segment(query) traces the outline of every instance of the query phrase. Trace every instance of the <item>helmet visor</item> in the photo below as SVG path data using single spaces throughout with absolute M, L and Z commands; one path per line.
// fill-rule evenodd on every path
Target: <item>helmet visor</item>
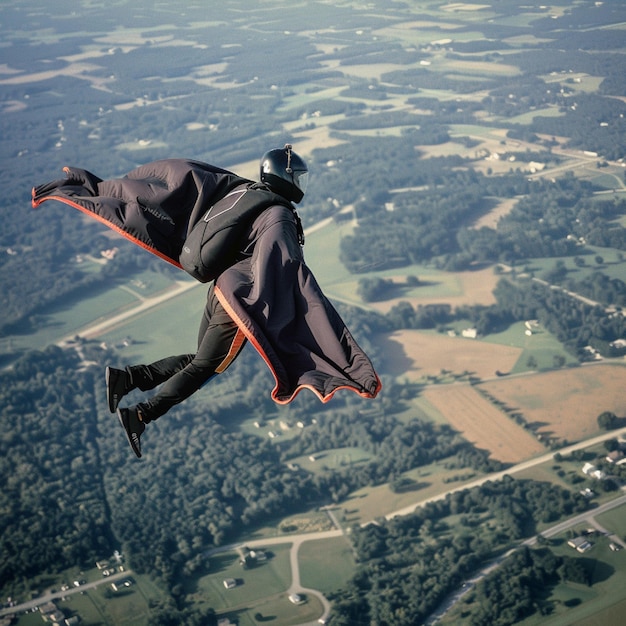
M 297 188 L 301 190 L 303 194 L 306 192 L 308 182 L 308 178 L 309 172 L 306 170 L 294 170 L 292 174 L 294 183 Z

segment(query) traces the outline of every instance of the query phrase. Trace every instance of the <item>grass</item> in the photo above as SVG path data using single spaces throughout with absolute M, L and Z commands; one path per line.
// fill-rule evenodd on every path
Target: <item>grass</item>
M 107 597 L 105 590 L 111 590 L 109 582 L 102 578 L 101 573 L 94 568 L 80 575 L 88 581 L 102 580 L 102 584 L 95 588 L 71 594 L 60 600 L 55 601 L 56 606 L 63 611 L 66 617 L 77 615 L 81 617 L 81 623 L 88 624 L 99 624 L 103 626 L 144 626 L 148 620 L 151 602 L 162 598 L 162 592 L 148 576 L 128 575 L 135 583 L 129 588 Z M 41 614 L 37 611 L 19 617 L 16 626 L 29 626 L 42 623 Z M 54 587 L 59 588 L 63 581 L 70 581 L 77 577 L 73 570 L 58 576 L 59 583 Z
M 611 510 L 596 517 L 596 519 L 602 526 L 608 530 L 613 532 L 624 540 L 626 537 L 626 505 Z
M 548 107 L 548 108 L 531 111 L 527 113 L 513 117 L 508 120 L 508 123 L 513 124 L 531 124 L 535 117 L 560 117 L 566 114 L 561 113 L 557 107 Z
M 269 560 L 245 571 L 239 563 L 239 555 L 235 551 L 218 554 L 210 558 L 210 573 L 198 579 L 193 589 L 189 589 L 188 599 L 196 605 L 213 608 L 221 616 L 236 616 L 237 622 L 240 626 L 257 624 L 254 614 L 260 613 L 266 621 L 271 621 L 274 626 L 287 626 L 312 621 L 322 614 L 322 606 L 315 597 L 309 595 L 303 605 L 295 605 L 289 601 L 287 592 L 291 584 L 290 544 L 279 544 L 268 549 Z M 230 577 L 237 581 L 237 586 L 232 589 L 226 589 L 222 581 Z
M 114 315 L 139 305 L 146 298 L 155 295 L 171 286 L 172 281 L 164 276 L 153 272 L 145 272 L 131 276 L 127 282 L 115 282 L 108 288 L 97 287 L 69 296 L 62 302 L 48 307 L 44 313 L 37 314 L 40 319 L 32 333 L 24 329 L 24 334 L 13 335 L 10 340 L 10 349 L 6 352 L 14 352 L 24 349 L 37 349 L 80 333 L 87 327 L 96 322 L 108 320 Z M 129 335 L 136 333 L 140 337 L 139 341 L 150 339 L 153 335 L 142 321 L 126 324 L 103 336 L 103 340 L 112 344 L 118 344 Z M 175 332 L 170 326 L 168 334 L 170 338 L 180 336 L 180 325 L 175 325 Z M 201 308 L 197 307 L 197 320 L 193 323 L 194 328 L 198 322 Z M 186 304 L 182 313 L 187 313 L 192 309 Z M 151 329 L 162 328 L 164 324 L 159 321 L 159 325 Z M 166 318 L 172 321 L 171 313 L 167 313 Z M 195 348 L 195 333 L 191 347 Z M 192 328 L 188 324 L 184 328 Z
M 354 229 L 353 221 L 337 222 L 333 220 L 325 226 L 307 234 L 304 252 L 306 261 L 315 275 L 325 287 L 351 279 L 353 276 L 339 260 L 339 252 L 341 239 L 353 233 Z
M 115 286 L 103 292 L 96 288 L 69 297 L 61 304 L 56 304 L 48 308 L 44 314 L 39 314 L 42 318 L 36 325 L 36 330 L 32 333 L 13 336 L 12 341 L 13 346 L 18 349 L 37 349 L 60 340 L 65 337 L 79 333 L 82 328 L 99 319 L 104 319 L 115 312 L 131 306 L 138 302 L 137 298 L 119 287 Z
M 206 287 L 199 285 L 198 286 L 131 319 L 113 330 L 102 334 L 101 339 L 109 345 L 119 345 L 127 336 L 134 342 L 120 353 L 127 362 L 148 362 L 168 355 L 195 351 L 197 344 L 197 334 L 205 302 Z
M 303 587 L 316 589 L 327 595 L 345 586 L 355 573 L 356 564 L 352 547 L 349 540 L 343 536 L 329 539 L 305 542 L 301 545 L 298 555 L 300 566 L 301 583 Z
M 319 474 L 324 473 L 329 470 L 344 469 L 349 466 L 364 463 L 372 459 L 372 455 L 364 450 L 354 447 L 347 447 L 343 448 L 328 449 L 315 454 L 315 459 L 314 461 L 307 455 L 292 459 L 291 462 L 296 463 L 302 467 L 305 471 L 315 474 Z
M 504 331 L 487 336 L 483 341 L 491 343 L 517 347 L 523 349 L 511 373 L 521 373 L 529 370 L 528 362 L 531 357 L 536 363 L 535 369 L 540 370 L 551 369 L 555 367 L 555 357 L 563 357 L 565 365 L 574 365 L 578 362 L 565 350 L 560 342 L 550 333 L 541 328 L 537 329 L 529 336 L 525 334 L 526 327 L 522 321 L 512 325 Z
M 418 502 L 438 495 L 452 488 L 479 477 L 480 473 L 468 468 L 454 469 L 445 468 L 446 460 L 420 467 L 403 474 L 403 476 L 414 480 L 412 489 L 397 493 L 392 492 L 388 485 L 383 485 L 363 488 L 354 492 L 345 500 L 338 504 L 344 512 L 341 522 L 346 528 L 355 524 L 366 523 L 404 508 Z
M 317 507 L 308 511 L 284 517 L 278 517 L 271 519 L 264 520 L 263 525 L 257 525 L 246 531 L 246 539 L 250 541 L 254 540 L 273 539 L 280 537 L 284 538 L 285 542 L 290 541 L 290 537 L 295 534 L 328 531 L 333 530 L 335 527 L 326 512 L 320 511 Z

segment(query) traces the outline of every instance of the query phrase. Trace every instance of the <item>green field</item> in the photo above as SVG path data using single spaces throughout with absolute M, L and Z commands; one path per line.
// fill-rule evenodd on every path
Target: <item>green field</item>
M 286 626 L 312 621 L 322 614 L 322 605 L 313 595 L 306 596 L 306 602 L 300 605 L 293 604 L 288 598 L 288 590 L 291 583 L 291 570 L 289 560 L 290 544 L 281 544 L 265 549 L 269 560 L 245 570 L 239 562 L 241 556 L 235 551 L 220 553 L 210 557 L 208 566 L 209 573 L 199 578 L 189 591 L 188 599 L 197 605 L 206 608 L 213 608 L 219 616 L 236 617 L 240 626 L 254 626 L 259 620 L 255 620 L 254 615 L 260 613 L 265 620 Z M 228 579 L 236 580 L 236 586 L 228 590 L 223 583 Z
M 622 540 L 626 540 L 626 506 L 622 506 L 597 516 L 597 520 L 603 527 L 619 536 Z
M 323 473 L 329 470 L 336 470 L 364 463 L 372 459 L 373 455 L 359 448 L 349 447 L 351 448 L 343 448 L 329 449 L 311 456 L 306 455 L 292 459 L 292 462 L 296 463 L 306 471 L 316 474 Z
M 585 279 L 596 271 L 600 271 L 610 277 L 624 280 L 626 273 L 626 261 L 623 253 L 615 249 L 592 246 L 587 246 L 585 255 L 581 257 L 584 261 L 584 265 L 577 265 L 574 257 L 535 258 L 528 263 L 524 270 L 531 272 L 538 278 L 542 278 L 558 264 L 562 264 L 568 271 L 568 278 L 578 281 Z M 596 256 L 602 257 L 602 263 L 597 263 Z
M 300 565 L 300 574 L 303 587 L 317 589 L 326 595 L 344 586 L 354 574 L 356 567 L 355 556 L 349 539 L 344 537 L 321 540 L 309 541 L 302 544 L 298 553 Z
M 551 548 L 557 554 L 586 559 L 592 569 L 592 583 L 591 587 L 570 583 L 558 585 L 551 596 L 555 607 L 554 614 L 549 616 L 535 616 L 519 623 L 524 626 L 591 626 L 592 624 L 600 626 L 621 626 L 624 622 L 622 610 L 626 604 L 624 597 L 624 589 L 626 589 L 626 550 L 615 552 L 609 549 L 609 540 L 604 537 L 592 538 L 593 548 L 583 556 L 578 554 L 563 541 L 559 546 Z M 579 599 L 581 604 L 573 608 L 565 606 L 564 602 Z
M 521 626 L 620 626 L 624 623 L 622 611 L 626 603 L 624 599 L 624 590 L 626 586 L 626 550 L 615 552 L 609 549 L 610 541 L 604 537 L 597 535 L 590 539 L 594 546 L 589 552 L 581 555 L 567 545 L 567 536 L 551 539 L 550 548 L 556 555 L 578 558 L 584 561 L 591 574 L 592 581 L 590 586 L 574 583 L 563 583 L 550 590 L 543 601 L 545 607 L 548 602 L 551 609 L 543 615 L 538 611 L 529 618 L 515 622 Z M 461 602 L 444 618 L 443 623 L 463 626 L 470 623 L 463 615 L 465 603 Z M 586 527 L 581 526 L 578 531 L 583 531 Z
M 133 317 L 115 329 L 104 333 L 101 338 L 106 344 L 119 346 L 126 337 L 131 338 L 132 344 L 122 349 L 120 354 L 128 363 L 139 362 L 149 362 L 169 355 L 195 351 L 197 346 L 197 333 L 206 299 L 206 287 L 199 285 L 192 289 Z
M 85 572 L 69 571 L 48 579 L 48 583 L 56 582 L 52 587 L 59 590 L 63 583 L 79 578 L 89 582 L 101 580 L 101 584 L 94 588 L 68 594 L 65 598 L 55 601 L 56 606 L 68 617 L 78 614 L 83 624 L 114 626 L 142 626 L 147 623 L 150 612 L 150 605 L 162 598 L 163 593 L 149 577 L 132 573 L 128 577 L 132 582 L 132 586 L 116 592 L 111 587 L 111 583 L 104 579 L 101 572 L 95 568 Z M 42 624 L 42 616 L 38 610 L 21 615 L 14 626 L 33 626 Z
M 550 333 L 540 328 L 531 335 L 526 335 L 523 321 L 512 325 L 504 331 L 490 335 L 483 340 L 487 342 L 518 347 L 523 350 L 516 364 L 512 370 L 512 374 L 528 371 L 528 364 L 530 357 L 535 360 L 537 370 L 551 369 L 555 368 L 555 357 L 563 357 L 565 365 L 573 365 L 578 363 L 569 353 L 565 351 L 561 343 Z

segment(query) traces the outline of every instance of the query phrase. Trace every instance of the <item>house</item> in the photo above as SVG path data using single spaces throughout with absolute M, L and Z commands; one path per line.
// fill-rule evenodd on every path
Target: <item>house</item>
M 267 561 L 267 554 L 262 550 L 255 551 L 250 549 L 249 553 L 249 557 L 257 562 L 263 562 Z
M 583 553 L 587 551 L 591 548 L 593 544 L 591 544 L 585 537 L 579 536 L 578 537 L 568 540 L 568 546 L 577 550 L 578 552 Z
M 261 563 L 266 562 L 268 559 L 266 552 L 262 550 L 251 550 L 245 547 L 241 551 L 241 558 L 239 562 L 244 568 Z
M 128 579 L 125 580 L 119 583 L 112 583 L 111 586 L 114 591 L 118 591 L 124 587 L 128 588 L 128 587 L 132 586 L 132 581 Z
M 42 615 L 46 615 L 50 613 L 52 613 L 58 609 L 54 603 L 55 602 L 48 602 L 38 607 L 40 612 Z
M 582 473 L 590 477 L 598 480 L 602 480 L 606 478 L 606 474 L 602 471 L 596 468 L 593 464 L 589 463 L 585 463 L 582 469 Z
M 302 604 L 306 601 L 305 600 L 304 596 L 301 595 L 296 593 L 293 593 L 289 595 L 289 599 L 293 604 L 298 605 Z
M 59 610 L 58 610 L 54 612 L 45 616 L 45 620 L 48 621 L 52 622 L 54 624 L 59 624 L 64 622 L 65 618 L 65 616 L 63 612 Z
M 237 582 L 236 580 L 232 578 L 228 578 L 223 581 L 223 584 L 226 589 L 232 589 L 236 587 L 237 586 Z
M 65 620 L 65 616 L 63 612 L 58 609 L 54 603 L 47 603 L 46 605 L 42 605 L 39 609 L 43 620 L 47 622 L 56 623 L 61 623 Z
M 611 452 L 606 456 L 606 461 L 610 463 L 616 463 L 624 459 L 625 456 L 623 451 L 621 450 L 615 450 Z

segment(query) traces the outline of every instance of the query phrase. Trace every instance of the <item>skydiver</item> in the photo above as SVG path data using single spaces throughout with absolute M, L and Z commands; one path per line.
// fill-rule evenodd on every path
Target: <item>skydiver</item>
M 109 410 L 116 413 L 133 452 L 141 458 L 141 439 L 147 424 L 162 416 L 172 407 L 189 397 L 214 376 L 225 371 L 238 356 L 249 338 L 274 373 L 276 384 L 272 397 L 277 403 L 288 403 L 303 388 L 309 388 L 325 403 L 339 388 L 348 388 L 365 397 L 374 398 L 380 389 L 380 382 L 368 359 L 353 339 L 336 312 L 324 296 L 304 262 L 302 251 L 303 238 L 302 227 L 295 211 L 278 204 L 266 209 L 253 221 L 239 247 L 235 262 L 210 285 L 198 336 L 196 353 L 171 356 L 147 365 L 132 365 L 122 369 L 106 367 L 106 389 Z M 308 169 L 304 160 L 286 145 L 284 149 L 271 150 L 263 155 L 260 165 L 260 183 L 290 203 L 299 204 L 306 190 Z M 161 385 L 156 393 L 135 405 L 119 407 L 121 399 L 132 390 L 150 391 Z

